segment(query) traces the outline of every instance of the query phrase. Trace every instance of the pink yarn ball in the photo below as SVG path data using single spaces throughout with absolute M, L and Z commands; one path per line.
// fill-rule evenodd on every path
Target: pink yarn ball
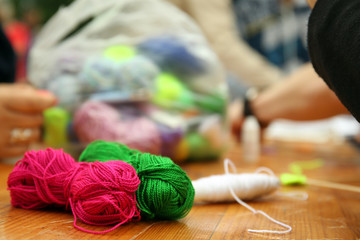
M 74 216 L 74 226 L 85 231 L 95 233 L 102 233 L 110 231 L 118 226 L 127 222 L 140 220 L 140 211 L 136 205 L 136 197 L 135 193 L 138 188 L 140 181 L 135 170 L 130 164 L 120 161 L 111 161 L 102 163 L 98 162 L 88 163 L 77 163 L 70 155 L 65 153 L 61 150 L 54 150 L 49 148 L 44 151 L 32 151 L 25 153 L 24 158 L 18 162 L 8 178 L 8 189 L 10 190 L 11 202 L 14 207 L 19 207 L 27 209 L 37 209 L 51 206 L 71 208 Z M 77 217 L 87 224 L 98 225 L 103 225 L 118 224 L 107 231 L 97 232 L 89 231 L 76 225 Z
M 110 161 L 105 163 L 97 162 L 89 163 L 80 163 L 76 171 L 70 175 L 65 180 L 65 195 L 69 196 L 69 200 L 73 214 L 87 224 L 96 225 L 104 225 L 117 224 L 117 226 L 133 220 L 140 220 L 140 212 L 136 205 L 136 197 L 135 193 L 140 183 L 139 179 L 134 168 L 130 165 L 121 161 Z
M 76 111 L 74 118 L 74 129 L 80 141 L 87 143 L 97 140 L 102 140 L 115 142 L 119 142 L 126 145 L 130 148 L 157 155 L 161 153 L 161 135 L 155 123 L 144 117 L 138 117 L 126 120 L 122 118 L 121 113 L 114 108 L 104 103 L 93 101 L 87 101 Z
M 67 200 L 64 194 L 64 180 L 70 171 L 74 168 L 76 164 L 73 158 L 69 154 L 65 153 L 61 150 L 53 150 L 49 148 L 45 151 L 30 151 L 24 154 L 24 158 L 17 162 L 11 174 L 9 175 L 7 183 L 10 191 L 11 203 L 14 207 L 18 207 L 26 209 L 37 209 L 44 208 L 51 205 L 58 206 L 65 206 L 67 201 Z

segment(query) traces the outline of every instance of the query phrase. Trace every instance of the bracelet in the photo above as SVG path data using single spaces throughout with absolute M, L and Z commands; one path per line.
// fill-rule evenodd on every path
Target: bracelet
M 260 121 L 256 115 L 254 113 L 251 107 L 251 101 L 255 99 L 257 97 L 258 93 L 256 89 L 255 88 L 252 88 L 248 89 L 245 95 L 243 109 L 243 114 L 244 118 L 249 117 L 247 116 L 252 116 L 256 118 L 261 128 L 266 128 L 269 124 L 265 122 Z
M 244 117 L 253 116 L 255 116 L 251 108 L 250 104 L 250 100 L 246 97 L 244 99 L 243 114 Z
M 244 99 L 244 106 L 243 113 L 244 117 L 251 116 L 255 116 L 250 105 L 250 101 L 254 100 L 257 96 L 258 94 L 258 90 L 257 92 L 256 88 L 252 87 L 253 88 L 250 88 L 246 91 Z

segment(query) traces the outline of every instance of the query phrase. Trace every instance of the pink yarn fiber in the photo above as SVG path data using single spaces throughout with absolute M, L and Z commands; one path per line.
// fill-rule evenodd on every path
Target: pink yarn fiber
M 135 193 L 140 183 L 139 179 L 134 168 L 127 163 L 120 161 L 96 162 L 90 163 L 84 162 L 80 163 L 76 162 L 69 154 L 65 153 L 61 150 L 54 150 L 49 148 L 44 151 L 30 151 L 25 154 L 23 159 L 18 161 L 12 172 L 8 178 L 8 187 L 11 197 L 11 204 L 15 207 L 19 207 L 27 209 L 38 209 L 50 206 L 71 208 L 74 216 L 74 226 L 79 229 L 87 232 L 96 233 L 103 233 L 108 232 L 127 222 L 140 220 L 140 211 L 136 205 L 136 197 Z M 105 225 L 116 224 L 113 228 L 101 232 L 89 231 L 76 225 L 77 217 L 87 224 L 96 225 Z
M 101 140 L 119 142 L 126 145 L 130 148 L 158 155 L 161 153 L 161 135 L 155 123 L 144 117 L 139 117 L 129 120 L 123 120 L 120 113 L 114 108 L 104 103 L 93 101 L 87 101 L 76 111 L 74 118 L 74 125 L 75 131 L 80 141 L 87 143 L 97 140 Z

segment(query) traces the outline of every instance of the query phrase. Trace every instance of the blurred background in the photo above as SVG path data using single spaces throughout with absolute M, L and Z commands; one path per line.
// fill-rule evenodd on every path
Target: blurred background
M 94 19 L 82 19 L 56 42 L 56 34 L 62 31 L 62 21 L 48 24 L 61 7 L 67 9 L 73 0 L 0 0 L 0 21 L 17 55 L 16 82 L 29 82 L 35 86 L 54 92 L 60 100 L 57 108 L 47 112 L 44 131 L 45 140 L 49 145 L 62 146 L 68 142 L 86 144 L 95 139 L 121 141 L 141 150 L 170 156 L 179 161 L 216 158 L 226 150 L 231 126 L 227 117 L 227 105 L 237 98 L 244 98 L 249 88 L 256 88 L 259 92 L 285 80 L 287 76 L 309 61 L 306 48 L 306 25 L 310 10 L 305 0 L 168 0 L 172 5 L 169 9 L 177 8 L 176 13 L 180 10 L 186 17 L 181 16 L 161 32 L 154 27 L 151 34 L 146 33 L 146 23 L 140 31 L 131 21 L 138 20 L 137 12 L 142 12 L 141 1 L 130 2 L 119 10 L 127 19 L 109 27 L 103 25 L 104 30 L 92 31 L 101 21 L 96 25 Z M 324 144 L 343 139 L 352 132 L 358 132 L 358 125 L 348 116 L 343 120 L 326 119 L 313 125 L 294 122 L 276 122 L 268 127 L 267 138 L 274 141 L 297 141 Z M 94 111 L 99 115 L 112 116 L 114 110 L 121 115 L 121 121 L 137 123 L 133 126 L 128 125 L 120 131 L 133 131 L 131 137 L 123 133 L 104 135 L 104 126 L 100 126 L 104 119 L 96 119 L 83 113 Z M 115 39 L 115 33 L 123 34 L 130 39 L 120 38 L 115 42 L 106 44 L 90 55 L 87 51 L 92 45 L 99 48 L 99 39 Z M 78 115 L 85 127 L 92 129 L 100 129 L 98 135 L 91 134 L 77 126 L 76 119 Z M 109 109 L 103 105 L 89 105 L 87 100 L 99 100 L 115 108 Z M 151 23 L 160 27 L 170 19 L 165 17 Z M 108 9 L 96 19 L 105 19 L 113 13 Z M 180 26 L 184 22 L 185 35 L 181 36 L 175 29 Z M 71 25 L 72 19 L 63 18 L 65 27 Z M 113 71 L 114 67 L 122 69 L 121 77 Z M 45 49 L 50 60 L 38 54 Z M 145 97 L 151 104 L 145 106 L 140 98 Z M 156 124 L 150 126 L 142 116 Z M 111 85 L 113 81 L 120 81 L 121 85 Z M 75 42 L 83 39 L 87 40 L 82 44 Z M 152 142 L 145 146 L 141 141 Z M 149 133 L 144 140 L 144 131 Z M 136 33 L 142 38 L 135 38 Z M 114 122 L 120 121 L 116 116 Z M 150 75 L 152 82 L 147 81 Z M 151 94 L 150 100 L 146 94 Z
M 26 69 L 29 49 L 35 37 L 40 30 L 42 25 L 58 10 L 60 6 L 65 6 L 72 2 L 71 0 L 51 0 L 53 1 L 35 0 L 24 1 L 22 0 L 0 0 L 0 20 L 7 36 L 11 42 L 17 54 L 18 59 L 16 79 L 17 82 L 22 82 L 26 81 L 27 73 Z

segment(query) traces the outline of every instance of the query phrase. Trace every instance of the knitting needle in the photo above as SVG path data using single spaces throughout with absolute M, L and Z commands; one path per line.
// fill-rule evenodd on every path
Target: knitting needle
M 336 183 L 322 180 L 310 179 L 306 178 L 306 176 L 300 174 L 296 174 L 284 173 L 283 175 L 282 173 L 280 179 L 283 185 L 305 185 L 305 184 L 317 186 L 330 188 L 349 191 L 358 192 L 360 193 L 360 187 L 355 186 L 351 185 Z
M 355 186 L 351 185 L 336 183 L 327 181 L 312 179 L 308 179 L 307 177 L 306 183 L 310 185 L 313 185 L 323 187 L 332 188 L 342 190 L 351 191 L 360 193 L 360 187 Z

